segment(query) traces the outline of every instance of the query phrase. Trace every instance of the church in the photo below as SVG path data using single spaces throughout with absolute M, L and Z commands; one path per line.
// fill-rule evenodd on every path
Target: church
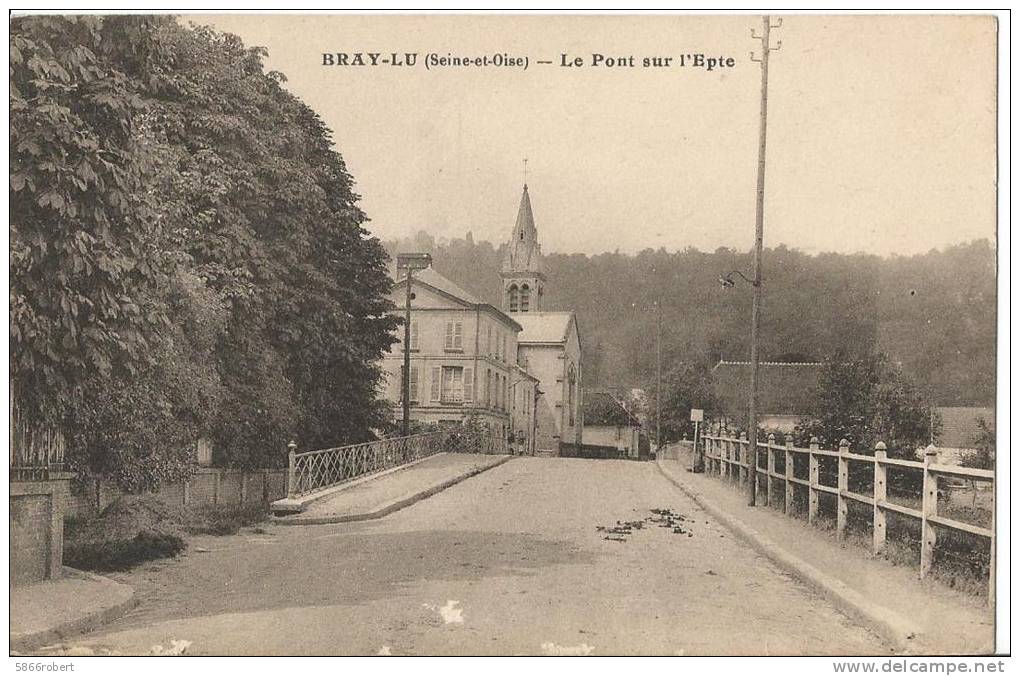
M 536 409 L 537 425 L 536 448 L 565 455 L 580 447 L 583 423 L 581 419 L 581 348 L 576 316 L 572 311 L 550 311 L 545 308 L 546 279 L 543 269 L 541 250 L 528 187 L 525 183 L 517 215 L 501 270 L 503 285 L 502 309 L 523 327 L 518 337 L 518 363 L 538 379 L 540 393 Z
M 484 302 L 431 267 L 412 273 L 410 360 L 410 411 L 412 420 L 441 425 L 459 423 L 470 414 L 496 432 L 513 437 L 517 451 L 532 455 L 575 455 L 582 442 L 582 366 L 579 328 L 572 312 L 545 309 L 546 278 L 530 196 L 526 183 L 501 268 L 502 292 L 500 307 Z M 403 352 L 403 327 L 399 328 L 396 342 L 384 359 L 386 398 L 394 404 L 395 418 L 400 419 Z M 391 288 L 390 297 L 402 317 L 408 282 L 406 272 Z

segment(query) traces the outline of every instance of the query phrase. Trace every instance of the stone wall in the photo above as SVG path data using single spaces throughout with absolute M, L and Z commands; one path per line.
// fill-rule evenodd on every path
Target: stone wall
M 248 471 L 216 468 L 201 468 L 190 481 L 167 484 L 151 495 L 169 504 L 188 506 L 257 504 L 264 501 L 268 502 L 286 497 L 287 469 L 281 469 Z M 96 515 L 126 493 L 113 483 L 90 480 L 79 486 L 66 499 L 65 517 L 82 518 Z
M 63 534 L 63 509 L 67 493 L 67 480 L 58 479 L 47 481 L 26 481 L 10 482 L 10 581 L 12 585 L 22 585 L 61 577 Z

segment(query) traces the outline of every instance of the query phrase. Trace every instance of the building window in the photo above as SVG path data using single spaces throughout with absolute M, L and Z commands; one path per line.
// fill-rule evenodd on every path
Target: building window
M 465 394 L 465 388 L 466 382 L 470 380 L 470 374 L 465 373 L 467 369 L 457 366 L 446 366 L 441 368 L 441 403 L 446 404 L 462 404 L 466 399 Z M 470 396 L 466 398 L 470 401 Z
M 508 307 L 510 312 L 516 312 L 518 309 L 518 288 L 515 284 L 511 284 L 508 290 Z
M 491 407 L 492 401 L 492 374 L 491 370 L 487 369 L 486 370 L 485 398 L 484 403 L 485 407 L 487 408 Z
M 526 284 L 522 284 L 520 291 L 520 312 L 528 312 L 530 303 L 530 287 Z
M 445 341 L 444 346 L 446 350 L 457 351 L 462 351 L 463 347 L 463 326 L 462 322 L 446 322 Z
M 410 347 L 411 351 L 419 351 L 419 322 L 413 320 L 411 324 L 410 339 Z
M 419 401 L 418 393 L 419 379 L 419 370 L 417 366 L 411 365 L 409 372 L 409 398 L 410 402 L 414 403 Z

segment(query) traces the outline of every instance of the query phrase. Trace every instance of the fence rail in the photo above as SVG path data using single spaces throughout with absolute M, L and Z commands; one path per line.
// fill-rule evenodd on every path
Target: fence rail
M 755 477 L 764 477 L 766 505 L 775 505 L 778 501 L 778 490 L 783 489 L 783 512 L 793 516 L 794 493 L 796 485 L 808 488 L 808 523 L 814 523 L 818 518 L 820 494 L 828 494 L 836 497 L 836 536 L 841 542 L 846 537 L 849 503 L 854 502 L 869 506 L 873 509 L 872 548 L 876 555 L 885 551 L 887 513 L 893 512 L 921 522 L 920 577 L 927 577 L 931 571 L 937 537 L 936 526 L 987 538 L 990 545 L 989 603 L 994 599 L 995 571 L 994 492 L 992 509 L 993 521 L 991 529 L 938 515 L 938 477 L 952 477 L 975 481 L 988 481 L 994 486 L 994 471 L 938 464 L 934 447 L 926 449 L 924 462 L 888 458 L 885 443 L 878 442 L 874 456 L 851 453 L 849 442 L 842 440 L 838 451 L 821 449 L 817 440 L 813 438 L 808 448 L 795 447 L 790 439 L 783 445 L 776 444 L 774 434 L 765 442 L 758 442 L 754 462 Z M 706 472 L 746 483 L 751 465 L 749 443 L 746 438 L 707 435 L 703 437 Z M 888 467 L 922 472 L 921 510 L 888 501 Z M 871 496 L 849 490 L 851 464 L 871 465 L 873 479 Z M 837 463 L 836 486 L 827 485 L 820 482 L 820 458 L 835 458 Z M 808 479 L 794 476 L 795 457 L 806 457 L 808 461 Z M 776 471 L 776 459 L 783 456 L 783 472 Z
M 509 454 L 510 450 L 506 439 L 490 433 L 468 433 L 461 429 L 455 428 L 403 437 L 399 437 L 345 446 L 298 453 L 294 444 L 289 447 L 288 462 L 288 498 L 294 498 L 347 482 L 372 473 L 399 466 L 443 452 L 462 452 L 488 454 Z

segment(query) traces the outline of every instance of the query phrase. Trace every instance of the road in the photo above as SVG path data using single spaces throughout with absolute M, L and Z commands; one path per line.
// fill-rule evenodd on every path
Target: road
M 184 640 L 192 654 L 664 654 L 870 654 L 889 650 L 876 635 L 856 624 L 738 540 L 659 474 L 653 463 L 547 458 L 518 458 L 378 521 L 320 526 L 267 526 L 234 536 L 193 538 L 186 556 L 116 576 L 137 588 L 142 605 L 98 634 L 81 637 L 74 644 L 137 655 Z M 681 534 L 648 520 L 652 509 L 668 509 L 684 515 Z M 609 540 L 597 527 L 613 526 L 618 521 L 644 521 L 624 541 Z

